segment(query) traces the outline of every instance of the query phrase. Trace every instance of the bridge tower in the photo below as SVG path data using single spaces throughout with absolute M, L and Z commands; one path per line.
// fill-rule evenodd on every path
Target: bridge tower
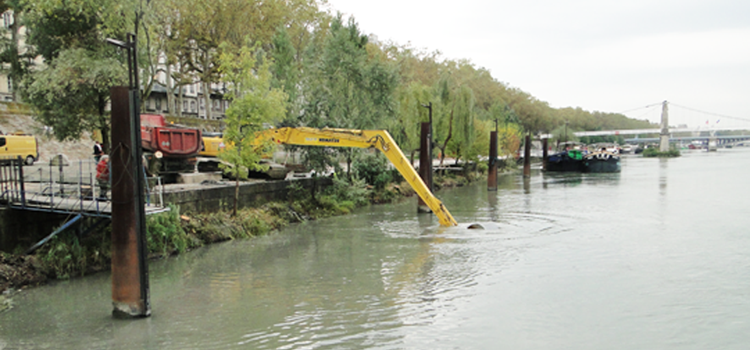
M 665 152 L 669 151 L 669 135 L 668 112 L 668 102 L 664 101 L 662 105 L 661 123 L 660 142 L 660 152 Z

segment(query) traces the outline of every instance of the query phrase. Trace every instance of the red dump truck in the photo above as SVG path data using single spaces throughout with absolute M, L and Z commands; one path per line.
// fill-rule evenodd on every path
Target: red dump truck
M 167 123 L 165 117 L 161 115 L 141 114 L 141 135 L 143 152 L 149 174 L 162 176 L 184 172 L 191 172 L 195 170 L 196 157 L 201 149 L 201 133 L 199 129 L 177 126 Z

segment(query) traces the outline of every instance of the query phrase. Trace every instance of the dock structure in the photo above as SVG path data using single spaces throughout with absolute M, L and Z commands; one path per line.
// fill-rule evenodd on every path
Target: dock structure
M 13 159 L 0 159 L 0 204 L 15 210 L 30 211 L 68 215 L 68 219 L 60 227 L 26 250 L 27 254 L 31 253 L 58 234 L 86 217 L 95 218 L 93 225 L 85 231 L 91 231 L 111 221 L 113 203 L 109 191 L 100 187 L 95 178 L 95 166 L 92 160 L 81 160 L 71 163 L 61 157 L 57 157 L 50 163 L 27 166 L 21 158 Z M 147 201 L 144 207 L 147 215 L 163 212 L 170 209 L 163 204 L 163 185 L 156 178 L 155 185 L 147 190 Z
M 14 209 L 64 214 L 69 214 L 93 217 L 111 218 L 112 212 L 112 199 L 108 190 L 103 193 L 95 178 L 95 167 L 92 160 L 79 160 L 72 164 L 51 162 L 47 164 L 28 166 L 19 158 L 0 160 L 0 203 Z M 147 215 L 169 210 L 163 205 L 163 185 L 156 179 L 153 187 L 148 188 L 147 195 L 148 199 L 144 206 Z

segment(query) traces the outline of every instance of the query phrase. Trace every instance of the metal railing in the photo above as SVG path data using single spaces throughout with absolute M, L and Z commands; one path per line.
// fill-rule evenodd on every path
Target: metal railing
M 108 192 L 111 187 L 107 182 L 103 187 L 96 178 L 96 165 L 94 160 L 81 160 L 69 162 L 61 157 L 57 157 L 48 163 L 29 166 L 24 164 L 23 160 L 19 158 L 0 158 L 0 201 L 13 208 L 39 211 L 63 213 L 80 213 L 85 216 L 111 217 L 111 197 Z M 147 186 L 145 190 L 147 207 L 157 210 L 164 207 L 163 198 L 164 187 L 160 177 L 146 179 Z

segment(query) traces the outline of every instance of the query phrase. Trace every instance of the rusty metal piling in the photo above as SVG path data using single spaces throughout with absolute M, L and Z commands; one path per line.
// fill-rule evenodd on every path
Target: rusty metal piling
M 524 157 L 523 176 L 526 177 L 530 177 L 531 172 L 530 169 L 531 146 L 531 139 L 530 135 L 527 134 L 525 137 L 524 150 Z
M 149 285 L 146 258 L 146 235 L 143 190 L 143 179 L 140 158 L 140 122 L 138 110 L 138 91 L 122 87 L 113 87 L 111 91 L 112 99 L 112 150 L 110 156 L 112 193 L 112 286 L 113 316 L 122 318 L 141 317 L 150 316 Z
M 497 191 L 497 162 L 498 162 L 497 158 L 498 142 L 497 135 L 497 131 L 492 131 L 490 134 L 489 164 L 488 171 L 488 191 Z

